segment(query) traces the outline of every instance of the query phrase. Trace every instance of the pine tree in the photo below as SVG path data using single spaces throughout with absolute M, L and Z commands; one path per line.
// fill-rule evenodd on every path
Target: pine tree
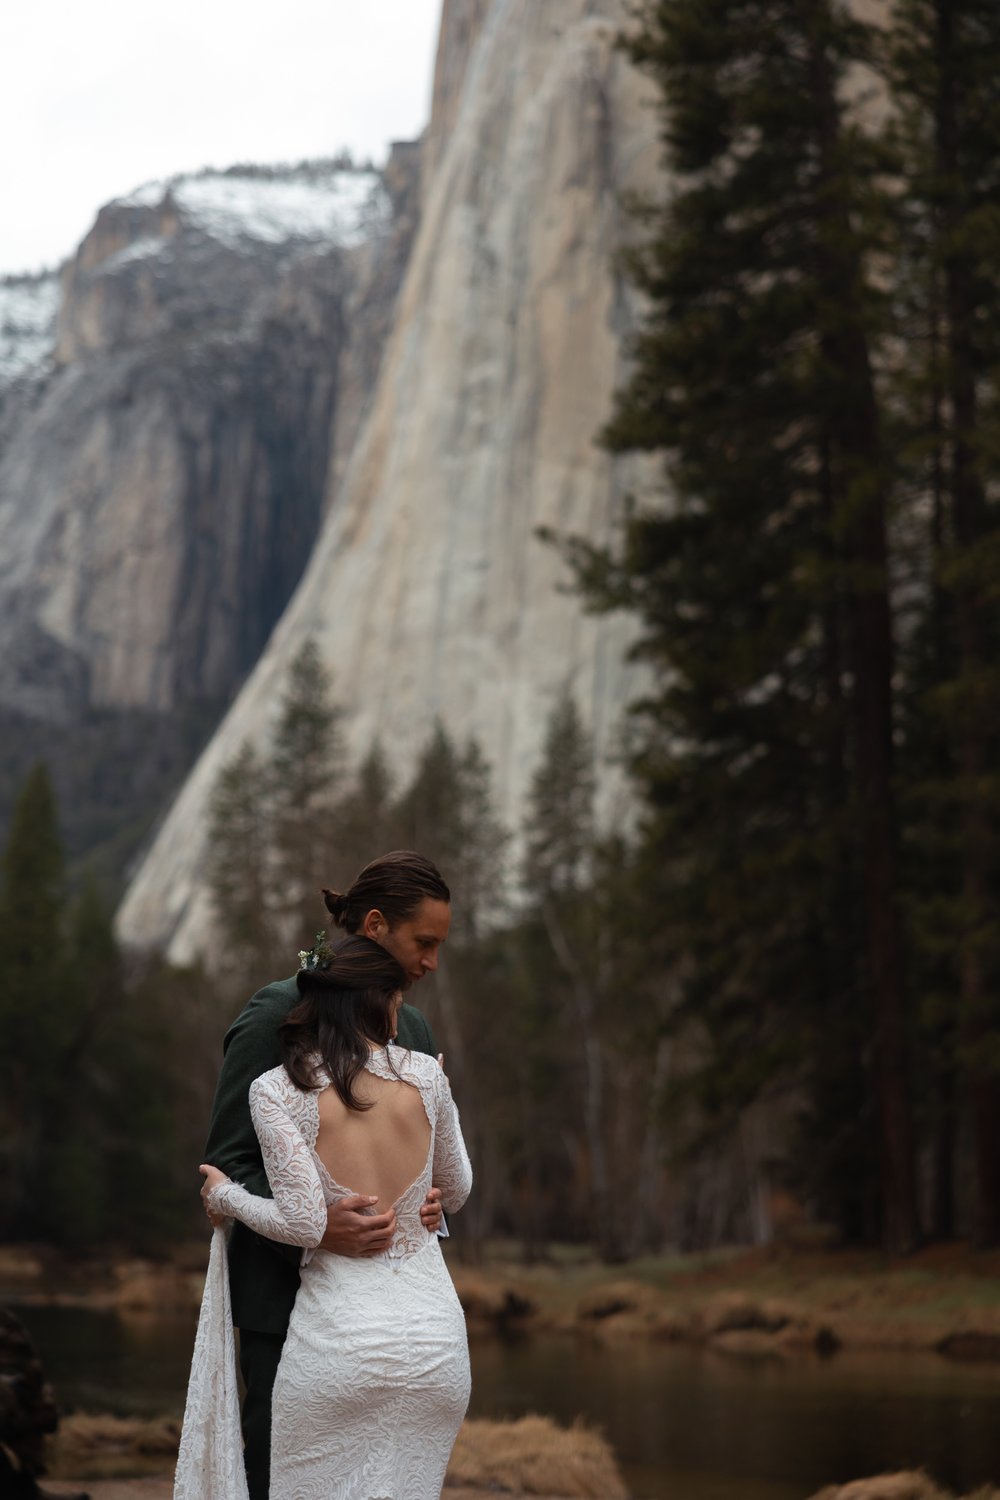
M 403 841 L 396 824 L 394 780 L 381 745 L 377 740 L 372 745 L 356 771 L 351 789 L 345 794 L 336 810 L 334 821 L 335 831 L 331 853 L 330 882 L 341 887 L 352 880 L 358 870 L 382 853 L 400 845 Z
M 593 747 L 570 692 L 566 691 L 556 703 L 548 723 L 540 761 L 532 779 L 525 824 L 524 889 L 555 963 L 566 1013 L 581 1064 L 581 1111 L 591 1190 L 591 1231 L 606 1261 L 621 1258 L 621 1217 L 613 1200 L 608 1155 L 607 1029 L 622 1024 L 611 999 L 616 937 L 613 921 L 602 920 L 602 906 L 594 887 L 596 851 L 594 801 Z
M 144 1075 L 135 1079 L 127 1033 L 146 1024 L 145 1012 L 129 1010 L 125 998 L 121 956 L 113 932 L 112 913 L 95 876 L 88 871 L 68 911 L 65 940 L 68 967 L 64 990 L 72 1006 L 72 1017 L 50 1057 L 49 1066 L 58 1086 L 60 1105 L 48 1128 L 46 1180 L 51 1187 L 40 1207 L 39 1230 L 52 1243 L 87 1245 L 120 1233 L 113 1205 L 120 1181 L 135 1179 L 134 1213 L 141 1216 L 149 1181 L 127 1170 L 134 1162 L 127 1154 L 122 1175 L 113 1171 L 114 1143 L 121 1138 L 134 1153 L 143 1135 L 136 1115 L 125 1103 L 131 1095 L 148 1096 L 150 1071 L 159 1065 L 151 1055 Z M 167 1086 L 162 1077 L 157 1094 Z
M 627 48 L 659 85 L 664 144 L 677 181 L 665 207 L 647 209 L 648 241 L 630 260 L 650 310 L 634 347 L 635 365 L 604 438 L 616 452 L 639 448 L 666 453 L 672 509 L 633 513 L 618 560 L 576 549 L 582 583 L 606 605 L 633 608 L 645 626 L 640 649 L 657 683 L 644 705 L 645 740 L 635 764 L 651 810 L 648 835 L 661 867 L 662 906 L 687 965 L 686 1010 L 708 1040 L 712 1065 L 702 1075 L 705 1105 L 731 1114 L 780 1079 L 801 1089 L 814 1123 L 810 1188 L 850 1232 L 872 1232 L 870 1199 L 879 1201 L 883 1242 L 896 1251 L 913 1246 L 916 1228 L 907 1086 L 892 754 L 893 676 L 887 541 L 892 476 L 873 371 L 888 323 L 886 299 L 872 268 L 886 244 L 888 154 L 846 112 L 850 71 L 871 61 L 873 34 L 830 0 L 646 0 Z M 872 1192 L 866 1136 L 875 1129 L 880 1174 Z
M 458 898 L 455 915 L 456 935 L 461 941 L 472 943 L 496 925 L 505 915 L 507 904 L 505 861 L 509 837 L 495 811 L 492 792 L 492 772 L 478 741 L 470 736 L 459 759 L 456 791 L 458 844 L 448 861 Z
M 540 898 L 578 895 L 589 882 L 594 844 L 594 797 L 593 750 L 573 697 L 567 690 L 556 703 L 547 726 L 541 761 L 532 780 L 530 796 L 531 817 L 527 827 L 525 872 L 526 884 Z
M 307 638 L 291 663 L 268 765 L 268 783 L 272 816 L 273 877 L 278 908 L 286 916 L 294 932 L 305 934 L 313 930 L 320 889 L 329 882 L 329 859 L 335 831 L 334 811 L 336 791 L 343 774 L 344 756 L 340 726 L 343 711 L 332 702 L 332 680 L 313 639 Z
M 959 1068 L 968 1084 L 977 1181 L 977 1238 L 984 1244 L 1000 1240 L 1000 1159 L 995 1148 L 1000 1121 L 1000 924 L 995 916 L 1000 887 L 1000 513 L 997 485 L 1000 445 L 996 387 L 1000 368 L 1000 219 L 1000 11 L 987 0 L 900 0 L 888 47 L 905 196 L 900 261 L 905 269 L 903 431 L 918 479 L 917 499 L 930 517 L 925 622 L 915 638 L 922 651 L 912 729 L 935 753 L 914 754 L 914 804 L 920 808 L 916 849 L 934 863 L 935 881 L 918 889 L 916 932 L 931 990 L 927 1005 L 938 1103 L 936 1223 L 944 1233 L 951 1228 L 951 1174 Z M 959 994 L 957 1008 L 947 1002 L 952 990 Z
M 420 1005 L 439 1009 L 441 1039 L 449 1075 L 463 1098 L 463 1124 L 472 1154 L 482 1163 L 497 1155 L 499 1122 L 504 1113 L 506 1039 L 494 1024 L 499 1008 L 486 998 L 490 985 L 484 969 L 492 967 L 490 934 L 502 917 L 504 880 L 501 866 L 506 837 L 493 811 L 489 768 L 477 743 L 471 739 L 460 752 L 442 723 L 437 722 L 409 781 L 392 813 L 402 846 L 417 850 L 437 863 L 454 894 L 452 925 L 446 953 L 429 991 L 421 991 Z M 477 1256 L 493 1216 L 492 1186 L 463 1213 L 463 1240 L 467 1254 Z
M 69 967 L 64 942 L 63 904 L 65 900 L 64 868 L 54 795 L 46 767 L 39 763 L 28 775 L 16 803 L 0 869 L 0 1091 L 3 1184 L 2 1209 L 4 1233 L 25 1236 L 37 1228 L 34 1188 L 47 1161 L 47 1145 L 63 1080 L 55 1063 L 68 1031 L 75 1025 L 69 990 Z
M 214 947 L 228 956 L 224 966 L 228 973 L 259 984 L 269 967 L 275 947 L 272 855 L 270 846 L 271 824 L 267 776 L 253 745 L 247 742 L 220 772 L 210 801 L 207 875 L 214 907 L 218 937 Z
M 141 1217 L 146 1189 L 157 1180 L 152 1172 L 143 1177 L 134 1171 L 142 1141 L 162 1154 L 168 1142 L 145 1138 L 137 1111 L 127 1101 L 160 1096 L 170 1089 L 155 1052 L 146 1052 L 143 1069 L 135 1068 L 130 1035 L 142 1036 L 148 1025 L 143 1007 L 126 1005 L 121 959 L 113 933 L 111 912 L 93 875 L 85 875 L 76 896 L 68 902 L 54 797 L 44 766 L 32 771 L 19 798 L 4 855 L 0 905 L 0 993 L 2 997 L 0 1079 L 6 1150 L 4 1208 L 7 1232 L 63 1245 L 85 1245 L 123 1234 L 113 1196 L 123 1180 L 130 1180 L 133 1207 Z M 151 1092 L 148 1080 L 154 1071 L 161 1077 L 158 1089 Z
M 397 802 L 395 811 L 403 846 L 417 850 L 446 870 L 449 862 L 459 852 L 462 836 L 461 799 L 456 795 L 460 780 L 460 757 L 454 742 L 441 722 L 437 720 L 421 753 L 410 781 Z

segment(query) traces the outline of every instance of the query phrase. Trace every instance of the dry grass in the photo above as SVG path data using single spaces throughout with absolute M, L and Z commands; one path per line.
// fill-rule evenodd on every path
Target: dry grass
M 941 1490 L 921 1471 L 904 1471 L 855 1481 L 845 1485 L 826 1487 L 811 1500 L 954 1500 L 949 1492 Z M 1000 1491 L 990 1487 L 983 1487 L 970 1496 L 966 1500 L 1000 1500 Z
M 41 1259 L 37 1253 L 29 1247 L 14 1245 L 0 1245 L 0 1280 L 14 1282 L 37 1279 L 44 1275 L 44 1267 Z
M 165 1309 L 196 1309 L 200 1304 L 204 1283 L 204 1268 L 193 1273 L 179 1267 L 136 1260 L 115 1267 L 116 1285 L 111 1294 L 113 1305 L 122 1314 L 158 1314 Z
M 86 1491 L 91 1500 L 172 1500 L 173 1482 L 171 1477 L 148 1478 L 105 1480 L 92 1483 L 88 1480 L 86 1484 Z M 50 1481 L 46 1479 L 43 1483 L 43 1493 L 47 1495 L 68 1496 L 78 1494 L 81 1486 L 78 1481 Z
M 871 1251 L 790 1250 L 786 1247 L 707 1255 L 649 1257 L 630 1263 L 625 1275 L 582 1255 L 555 1254 L 550 1262 L 517 1266 L 509 1246 L 493 1246 L 485 1265 L 473 1271 L 451 1262 L 460 1292 L 467 1281 L 469 1320 L 486 1327 L 501 1301 L 523 1307 L 521 1327 L 569 1332 L 600 1341 L 642 1338 L 711 1342 L 721 1348 L 785 1352 L 797 1347 L 938 1350 L 960 1358 L 1000 1359 L 1000 1254 L 976 1252 L 963 1245 L 932 1247 L 904 1260 L 890 1261 Z
M 600 1435 L 577 1424 L 566 1430 L 545 1417 L 528 1417 L 515 1422 L 467 1421 L 459 1434 L 446 1479 L 449 1489 L 488 1491 L 561 1500 L 626 1500 L 627 1493 L 609 1445 Z M 56 1480 L 89 1482 L 95 1480 L 123 1482 L 123 1476 L 162 1475 L 173 1467 L 179 1438 L 178 1422 L 167 1419 L 147 1421 L 102 1415 L 78 1414 L 64 1418 L 48 1450 L 50 1471 Z
M 61 1418 L 57 1434 L 47 1443 L 47 1462 L 53 1476 L 86 1479 L 144 1472 L 161 1474 L 172 1466 L 176 1457 L 180 1433 L 179 1421 L 166 1418 L 147 1420 L 136 1418 L 121 1418 L 105 1414 L 78 1413 Z
M 533 1317 L 537 1310 L 535 1303 L 525 1295 L 512 1278 L 493 1274 L 484 1274 L 459 1266 L 453 1268 L 453 1276 L 458 1296 L 468 1321 L 474 1324 L 491 1326 L 502 1329 Z
M 568 1429 L 559 1427 L 548 1418 L 529 1416 L 513 1422 L 466 1421 L 459 1435 L 446 1476 L 446 1486 L 532 1496 L 582 1497 L 586 1500 L 626 1500 L 627 1492 L 610 1447 L 601 1435 L 578 1424 Z

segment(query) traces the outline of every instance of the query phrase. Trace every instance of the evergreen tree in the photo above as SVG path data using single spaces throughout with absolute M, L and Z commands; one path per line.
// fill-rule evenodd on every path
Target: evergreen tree
M 505 1114 L 504 1097 L 507 1085 L 505 1036 L 497 1018 L 503 1011 L 489 999 L 491 987 L 501 985 L 503 965 L 490 960 L 490 933 L 504 915 L 502 859 L 506 838 L 493 812 L 489 768 L 477 743 L 471 739 L 460 753 L 442 723 L 436 723 L 409 782 L 395 806 L 393 818 L 402 846 L 418 850 L 437 864 L 454 893 L 452 924 L 446 954 L 429 990 L 421 989 L 420 1006 L 438 1010 L 447 1070 L 463 1101 L 463 1124 L 472 1155 L 483 1164 L 498 1155 L 498 1124 Z M 492 1186 L 463 1212 L 463 1242 L 467 1254 L 477 1255 L 493 1218 L 495 1205 Z
M 582 581 L 598 601 L 635 609 L 645 626 L 640 649 L 657 683 L 642 709 L 646 735 L 635 765 L 650 805 L 648 837 L 661 866 L 661 902 L 687 965 L 686 1006 L 708 1041 L 710 1065 L 701 1072 L 705 1104 L 730 1116 L 780 1078 L 802 1090 L 814 1155 L 805 1158 L 811 1190 L 850 1233 L 872 1233 L 872 1201 L 879 1205 L 883 1242 L 896 1251 L 913 1246 L 916 1230 L 906 1066 L 892 753 L 893 697 L 887 535 L 892 480 L 873 372 L 887 326 L 886 300 L 873 269 L 886 248 L 888 155 L 847 113 L 850 71 L 872 60 L 873 33 L 828 0 L 645 0 L 626 45 L 659 85 L 665 147 L 678 181 L 665 206 L 645 213 L 651 234 L 630 265 L 650 307 L 605 441 L 616 451 L 642 448 L 666 453 L 672 510 L 632 514 L 618 560 L 575 549 Z M 867 1139 L 873 1128 L 879 1143 L 878 1180 L 872 1183 Z
M 61 1245 L 87 1245 L 112 1238 L 134 1244 L 144 1223 L 153 1235 L 160 1224 L 154 1208 L 171 1147 L 161 1110 L 174 1085 L 162 1067 L 163 1052 L 147 1007 L 127 1000 L 120 956 L 113 933 L 111 912 L 93 875 L 86 875 L 72 903 L 67 900 L 55 802 L 44 766 L 29 775 L 18 801 L 4 855 L 0 902 L 0 1094 L 3 1112 L 5 1233 Z M 132 1211 L 124 1227 L 116 1205 L 123 1181 L 128 1183 Z
M 314 640 L 307 638 L 291 663 L 268 767 L 274 863 L 273 877 L 279 910 L 290 918 L 294 931 L 304 934 L 313 930 L 320 889 L 328 883 L 330 851 L 333 844 L 335 792 L 343 773 L 343 751 L 340 724 L 342 712 L 333 702 L 331 677 L 322 660 Z
M 381 745 L 375 741 L 357 769 L 353 784 L 337 808 L 335 818 L 335 835 L 331 852 L 330 879 L 336 885 L 342 886 L 351 881 L 358 871 L 378 855 L 400 845 L 403 841 L 397 827 L 393 778 Z
M 38 1220 L 32 1209 L 40 1199 L 33 1186 L 43 1179 L 50 1134 L 66 1102 L 58 1097 L 66 1081 L 58 1075 L 57 1060 L 76 1024 L 69 987 L 70 969 L 64 942 L 63 906 L 65 899 L 64 865 L 54 796 L 46 767 L 39 763 L 28 775 L 16 803 L 0 868 L 0 1107 L 2 1114 L 3 1227 L 6 1234 L 30 1235 Z
M 528 888 L 541 899 L 580 893 L 589 881 L 594 843 L 594 781 L 591 742 L 583 726 L 574 697 L 566 690 L 557 702 L 547 725 L 541 761 L 533 776 L 530 795 L 531 816 L 526 831 L 525 877 Z
M 58 954 L 65 889 L 64 864 L 53 791 L 46 767 L 40 762 L 28 775 L 15 806 L 0 869 L 0 948 L 7 984 L 24 986 L 27 993 L 33 990 L 38 964 Z
M 926 1009 L 938 1103 L 936 1228 L 951 1229 L 951 1168 L 959 1066 L 968 1085 L 977 1182 L 977 1238 L 985 1244 L 1000 1240 L 1000 1161 L 995 1146 L 1000 1123 L 1000 1056 L 995 1041 L 1000 1023 L 1000 924 L 995 916 L 1000 888 L 1000 546 L 998 378 L 1000 371 L 1000 228 L 1000 11 L 987 0 L 902 0 L 895 11 L 888 49 L 905 194 L 900 257 L 906 354 L 901 390 L 904 434 L 916 479 L 916 511 L 930 517 L 925 618 L 914 639 L 920 653 L 911 728 L 914 807 L 920 808 L 914 850 L 934 862 L 935 880 L 918 884 L 915 931 L 930 992 Z
M 568 690 L 556 703 L 546 729 L 541 760 L 533 776 L 525 825 L 524 889 L 555 963 L 556 977 L 547 989 L 548 997 L 559 991 L 580 1062 L 582 1116 L 591 1195 L 591 1231 L 605 1260 L 617 1260 L 621 1254 L 621 1217 L 613 1200 L 608 1158 L 608 1030 L 622 1025 L 622 1016 L 612 997 L 616 937 L 614 913 L 604 909 L 595 882 L 595 860 L 593 747 Z
M 457 845 L 448 862 L 458 899 L 454 918 L 458 940 L 472 943 L 497 924 L 505 915 L 507 903 L 505 872 L 505 859 L 509 836 L 497 817 L 493 802 L 490 767 L 477 740 L 470 736 L 459 759 L 455 799 L 457 806 Z
M 113 932 L 112 913 L 92 872 L 86 874 L 64 922 L 68 968 L 63 984 L 67 1001 L 66 1027 L 48 1062 L 61 1101 L 46 1133 L 47 1179 L 51 1189 L 40 1206 L 39 1231 L 53 1243 L 86 1245 L 121 1231 L 114 1223 L 115 1192 L 122 1181 L 129 1179 L 142 1133 L 134 1111 L 126 1107 L 126 1099 L 134 1093 L 140 1099 L 163 1091 L 149 1089 L 150 1070 L 159 1068 L 157 1058 L 150 1056 L 144 1077 L 133 1081 L 130 1052 L 125 1037 L 130 1027 L 141 1029 L 147 1020 L 142 1012 L 127 1012 L 121 958 Z M 114 1142 L 120 1137 L 129 1147 L 122 1176 L 113 1171 Z M 136 1177 L 133 1209 L 140 1216 L 151 1178 Z
M 237 982 L 258 981 L 267 972 L 275 947 L 274 919 L 275 899 L 272 864 L 270 811 L 266 773 L 252 745 L 247 741 L 219 774 L 209 806 L 208 880 L 214 906 L 218 935 L 216 946 L 227 955 L 226 970 Z
M 462 836 L 462 812 L 460 798 L 457 794 L 460 783 L 460 758 L 456 746 L 442 723 L 437 720 L 415 767 L 412 779 L 401 795 L 396 806 L 396 815 L 403 846 L 417 850 L 445 869 L 460 850 Z

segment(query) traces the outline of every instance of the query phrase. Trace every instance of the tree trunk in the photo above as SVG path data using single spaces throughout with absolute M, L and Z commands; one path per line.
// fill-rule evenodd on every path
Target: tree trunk
M 822 40 L 815 40 L 811 54 L 817 99 L 820 105 L 819 245 L 818 268 L 825 301 L 838 311 L 821 333 L 823 353 L 837 379 L 835 406 L 828 423 L 839 528 L 844 550 L 849 664 L 854 683 L 850 701 L 858 840 L 862 856 L 869 996 L 871 1000 L 881 1181 L 883 1244 L 892 1253 L 906 1253 L 916 1246 L 917 1228 L 904 1031 L 904 984 L 897 906 L 897 881 L 892 774 L 892 645 L 886 529 L 887 484 L 867 337 L 858 295 L 864 279 L 846 203 L 838 193 L 840 117 L 833 74 Z
M 991 768 L 991 727 L 975 702 L 988 653 L 984 630 L 985 606 L 978 582 L 963 577 L 955 587 L 954 606 L 960 677 L 966 687 L 958 717 L 957 756 L 962 798 L 962 888 L 965 921 L 959 959 L 961 1027 L 971 1075 L 971 1107 L 977 1188 L 975 1236 L 978 1244 L 995 1244 L 1000 1238 L 1000 1078 L 977 1064 L 976 1054 L 988 1030 L 994 995 L 982 956 L 982 930 L 992 919 L 991 869 L 994 843 L 991 821 L 981 804 L 981 785 Z M 945 246 L 944 278 L 948 329 L 948 385 L 953 424 L 951 484 L 955 546 L 960 560 L 968 559 L 987 531 L 986 499 L 976 451 L 978 422 L 974 326 L 978 311 L 974 264 L 966 248 L 959 115 L 961 106 L 955 54 L 955 6 L 951 0 L 938 0 L 937 37 L 939 80 L 937 135 L 939 177 L 948 186 L 940 224 Z
M 595 1236 L 602 1259 L 609 1264 L 621 1259 L 618 1223 L 618 1206 L 612 1197 L 607 1160 L 604 1126 L 604 1062 L 601 1040 L 597 1032 L 597 1003 L 591 983 L 551 902 L 543 901 L 541 905 L 542 918 L 552 949 L 570 980 L 570 992 L 582 1055 L 584 1078 L 583 1118 L 590 1167 L 592 1210 Z

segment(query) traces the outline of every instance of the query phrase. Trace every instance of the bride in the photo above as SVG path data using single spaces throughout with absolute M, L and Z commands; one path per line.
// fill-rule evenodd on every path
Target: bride
M 303 1247 L 301 1279 L 273 1391 L 270 1500 L 436 1500 L 469 1397 L 470 1379 L 465 1320 L 435 1235 L 424 1228 L 418 1213 L 433 1180 L 448 1211 L 458 1209 L 469 1194 L 472 1173 L 447 1079 L 434 1059 L 393 1044 L 405 975 L 391 953 L 365 937 L 351 936 L 332 951 L 320 948 L 296 978 L 302 999 L 280 1030 L 284 1063 L 252 1082 L 249 1102 L 274 1200 L 253 1195 L 210 1165 L 203 1166 L 209 1207 L 218 1218 L 236 1218 L 270 1239 Z M 235 1367 L 220 1230 L 216 1232 L 193 1362 L 175 1486 L 175 1500 L 236 1500 L 246 1494 L 235 1405 Z M 395 1207 L 396 1231 L 388 1249 L 376 1257 L 349 1259 L 321 1250 L 329 1202 L 358 1192 Z

